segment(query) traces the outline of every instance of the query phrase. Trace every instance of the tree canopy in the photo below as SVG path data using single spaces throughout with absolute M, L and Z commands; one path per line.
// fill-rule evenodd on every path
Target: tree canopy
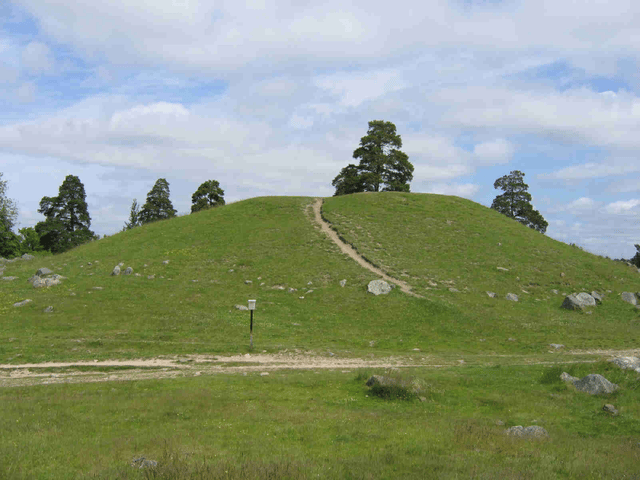
M 15 225 L 18 213 L 16 203 L 6 196 L 7 182 L 2 180 L 3 173 L 0 171 L 0 256 L 7 257 L 12 257 L 18 254 L 19 240 L 17 236 L 12 230 Z
M 493 201 L 491 208 L 541 233 L 545 233 L 548 226 L 548 224 L 538 210 L 535 210 L 531 204 L 532 197 L 528 192 L 528 185 L 524 183 L 524 173 L 515 169 L 509 174 L 497 179 L 494 184 L 494 188 L 503 190 L 505 193 L 497 196 Z
M 142 225 L 144 224 L 159 220 L 175 217 L 177 213 L 170 200 L 170 193 L 169 184 L 166 179 L 160 177 L 156 182 L 151 190 L 148 192 L 145 204 L 142 207 L 138 215 L 138 219 Z
M 225 205 L 224 196 L 224 190 L 220 186 L 218 181 L 214 180 L 208 180 L 200 185 L 196 191 L 192 196 L 192 201 L 191 214 L 201 210 L 218 206 L 222 206 Z
M 360 145 L 353 153 L 353 158 L 360 160 L 358 165 L 350 164 L 343 168 L 339 174 L 333 179 L 332 184 L 336 189 L 334 196 L 363 192 L 395 191 L 410 192 L 409 182 L 413 179 L 414 166 L 409 162 L 407 155 L 398 149 L 402 147 L 401 136 L 396 134 L 396 127 L 393 123 L 380 120 L 375 120 L 368 123 L 369 127 L 366 136 L 361 138 Z
M 37 224 L 35 229 L 40 237 L 40 242 L 43 247 L 53 253 L 60 253 L 95 238 L 95 234 L 89 228 L 91 224 L 84 186 L 77 176 L 68 175 L 60 187 L 58 197 L 42 197 L 38 211 L 45 216 L 46 220 Z

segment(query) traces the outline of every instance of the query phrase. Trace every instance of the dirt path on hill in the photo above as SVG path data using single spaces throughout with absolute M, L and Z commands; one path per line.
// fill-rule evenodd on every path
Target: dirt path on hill
M 357 262 L 361 266 L 378 275 L 388 282 L 396 285 L 406 294 L 419 298 L 423 297 L 411 291 L 411 286 L 405 282 L 391 277 L 381 270 L 370 263 L 355 251 L 354 248 L 342 241 L 339 237 L 336 231 L 331 228 L 329 223 L 322 218 L 321 211 L 323 200 L 317 197 L 313 205 L 313 209 L 316 221 L 320 226 L 322 230 L 340 249 L 344 253 Z

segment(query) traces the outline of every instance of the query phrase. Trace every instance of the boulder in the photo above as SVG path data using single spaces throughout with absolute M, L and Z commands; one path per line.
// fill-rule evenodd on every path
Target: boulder
M 40 276 L 49 275 L 54 273 L 53 271 L 48 268 L 44 267 L 39 269 L 38 269 L 35 275 Z
M 596 305 L 598 305 L 602 304 L 603 296 L 597 292 L 592 290 L 591 295 L 594 299 L 596 303 Z
M 124 275 L 131 275 L 133 272 L 133 268 L 131 267 L 127 267 L 124 272 Z
M 33 260 L 35 257 L 32 255 L 28 254 L 24 254 L 21 258 L 24 260 Z
M 519 301 L 519 299 L 517 295 L 512 293 L 507 293 L 505 298 L 510 301 L 517 302 Z
M 44 280 L 46 288 L 47 287 L 48 287 L 60 284 L 61 282 L 59 278 L 55 278 L 51 277 L 52 278 L 45 278 Z
M 618 385 L 611 383 L 601 375 L 597 374 L 590 374 L 579 380 L 573 382 L 574 385 L 578 390 L 591 395 L 608 394 L 613 392 L 618 389 Z
M 390 293 L 392 288 L 390 284 L 383 280 L 374 280 L 369 283 L 367 288 L 368 292 L 376 296 Z
M 566 297 L 561 307 L 566 309 L 573 310 L 581 310 L 587 307 L 596 307 L 596 300 L 589 294 L 585 292 L 582 292 L 577 294 L 571 294 Z
M 560 379 L 565 382 L 569 383 L 573 383 L 579 380 L 579 378 L 571 376 L 571 375 L 566 372 L 564 372 L 560 375 Z
M 621 299 L 625 302 L 626 302 L 632 305 L 636 305 L 638 304 L 636 295 L 634 293 L 630 292 L 623 292 L 621 295 Z
M 25 299 L 25 300 L 13 304 L 14 307 L 21 307 L 28 304 L 29 303 L 33 301 L 30 299 Z
M 531 426 L 523 428 L 522 426 L 515 426 L 509 428 L 505 430 L 505 434 L 509 436 L 517 437 L 522 438 L 541 438 L 548 437 L 547 431 L 543 428 L 539 426 Z
M 111 276 L 116 276 L 120 275 L 120 266 L 118 265 L 116 265 L 113 270 L 111 274 Z
M 37 275 L 34 275 L 28 279 L 28 283 L 30 283 L 32 284 L 41 278 Z
M 610 361 L 623 369 L 630 369 L 640 373 L 640 358 L 636 357 L 616 357 Z
M 613 404 L 605 404 L 602 410 L 613 415 L 613 416 L 617 416 L 618 415 L 618 411 Z

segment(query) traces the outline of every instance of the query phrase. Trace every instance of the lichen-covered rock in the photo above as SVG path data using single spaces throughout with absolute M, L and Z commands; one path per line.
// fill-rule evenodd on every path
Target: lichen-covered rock
M 560 379 L 565 382 L 569 383 L 573 383 L 579 380 L 579 378 L 571 376 L 571 375 L 566 372 L 564 372 L 560 375 Z
M 345 287 L 345 286 L 347 282 L 347 281 L 348 280 L 344 279 L 340 281 L 339 284 L 341 287 Z
M 488 297 L 492 298 L 496 298 L 496 293 L 488 291 L 486 293 Z
M 35 257 L 32 255 L 28 254 L 24 254 L 21 258 L 23 259 L 21 260 L 33 260 Z
M 571 294 L 566 297 L 565 298 L 561 307 L 566 309 L 573 310 L 581 310 L 587 307 L 596 307 L 596 300 L 589 294 L 585 292 L 582 292 L 577 294 Z
M 595 291 L 593 291 L 592 290 L 591 295 L 594 299 L 596 303 L 596 305 L 598 305 L 602 304 L 603 296 L 599 293 Z
M 605 404 L 603 407 L 603 411 L 606 411 L 604 412 L 609 413 L 614 416 L 617 416 L 619 412 L 618 411 L 613 404 Z
M 383 280 L 377 279 L 379 280 L 374 280 L 369 283 L 367 288 L 369 293 L 371 293 L 376 296 L 390 293 L 392 288 L 390 284 Z
M 621 295 L 621 299 L 625 302 L 626 302 L 632 305 L 637 305 L 638 303 L 636 295 L 632 292 L 623 292 Z
M 2 280 L 7 281 L 12 281 L 18 279 L 18 277 L 12 276 L 5 276 L 7 277 L 2 277 Z
M 41 276 L 53 274 L 54 272 L 48 268 L 44 267 L 39 269 L 38 269 L 36 273 L 37 276 Z
M 634 370 L 640 374 L 640 358 L 636 357 L 616 357 L 610 361 L 623 369 L 629 369 Z
M 111 274 L 111 276 L 116 276 L 120 275 L 121 270 L 119 265 L 116 265 L 113 270 Z
M 506 299 L 510 301 L 517 302 L 519 301 L 518 295 L 511 293 L 507 293 L 505 297 Z
M 124 275 L 131 275 L 133 272 L 133 268 L 131 267 L 127 267 L 124 272 Z
M 54 311 L 54 307 L 52 306 L 47 306 L 44 310 L 45 313 L 52 313 Z
M 611 383 L 604 376 L 597 374 L 590 374 L 579 380 L 573 382 L 574 385 L 578 390 L 591 395 L 608 394 L 613 392 L 618 389 L 618 385 Z

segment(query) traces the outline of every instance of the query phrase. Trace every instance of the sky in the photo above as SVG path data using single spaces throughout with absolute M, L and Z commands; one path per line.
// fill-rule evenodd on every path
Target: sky
M 8 183 L 7 196 L 19 204 L 18 228 L 33 226 L 45 218 L 37 212 L 42 196 L 55 196 L 66 175 L 77 175 L 85 186 L 92 230 L 101 235 L 118 233 L 127 221 L 133 198 L 142 204 L 158 178 L 167 178 L 174 207 L 182 214 L 190 212 L 191 196 L 205 180 L 218 179 L 228 202 L 265 195 L 333 196 L 332 179 L 349 163 L 371 120 L 393 121 L 415 171 L 410 191 L 462 196 L 488 207 L 501 191 L 493 189 L 494 181 L 513 170 L 523 171 L 535 206 L 549 223 L 547 236 L 611 258 L 631 258 L 640 237 L 640 2 L 633 0 L 409 0 L 385 1 L 175 0 L 6 0 L 0 6 L 0 171 Z

